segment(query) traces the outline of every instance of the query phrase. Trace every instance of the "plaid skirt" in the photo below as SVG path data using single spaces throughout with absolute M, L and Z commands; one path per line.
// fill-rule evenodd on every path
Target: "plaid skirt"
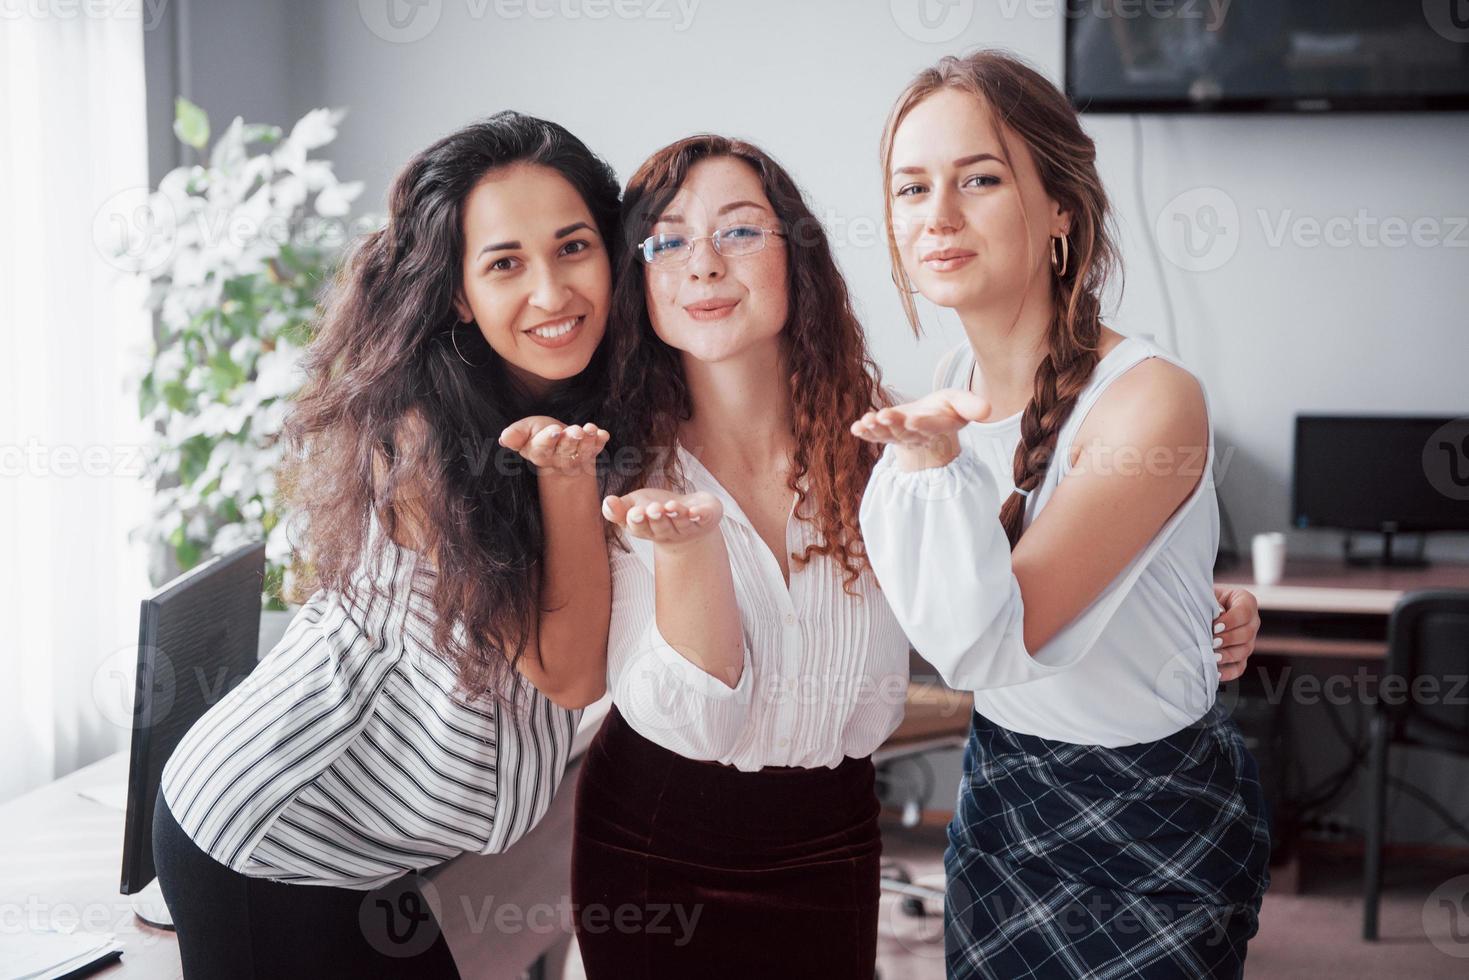
M 1256 933 L 1261 898 L 1268 884 L 1269 830 L 1255 763 L 1225 710 L 1218 703 L 1201 721 L 1159 741 L 1117 748 L 1076 745 L 1012 732 L 975 713 L 964 759 L 964 776 L 946 850 L 945 944 L 948 978 L 1241 978 L 1248 940 Z

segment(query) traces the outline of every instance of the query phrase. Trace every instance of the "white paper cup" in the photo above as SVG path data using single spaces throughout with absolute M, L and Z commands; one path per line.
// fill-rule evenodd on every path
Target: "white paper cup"
M 1254 581 L 1257 585 L 1266 586 L 1278 584 L 1283 575 L 1286 556 L 1286 546 L 1285 535 L 1281 532 L 1267 532 L 1254 535 L 1252 539 L 1252 553 Z

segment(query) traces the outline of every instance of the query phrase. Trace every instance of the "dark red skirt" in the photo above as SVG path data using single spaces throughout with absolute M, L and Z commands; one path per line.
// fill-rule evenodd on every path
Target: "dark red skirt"
M 771 767 L 755 772 L 684 758 L 649 741 L 632 729 L 614 707 L 586 753 L 577 788 L 571 886 L 576 932 L 588 980 L 645 980 L 777 977 L 873 978 L 876 954 L 881 843 L 871 759 L 847 758 L 834 769 Z

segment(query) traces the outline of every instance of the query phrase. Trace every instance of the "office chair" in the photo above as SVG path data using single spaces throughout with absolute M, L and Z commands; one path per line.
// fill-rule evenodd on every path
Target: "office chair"
M 872 755 L 873 764 L 878 767 L 880 784 L 890 789 L 894 784 L 885 777 L 884 767 L 891 763 L 940 749 L 963 748 L 968 736 L 973 705 L 973 694 L 951 690 L 936 678 L 929 680 L 910 680 L 906 696 L 905 716 L 899 727 Z M 906 868 L 897 861 L 884 861 L 881 874 L 882 891 L 902 895 L 902 907 L 907 914 L 917 916 L 927 915 L 926 902 L 933 901 L 942 905 L 944 894 L 941 888 L 915 884 Z M 920 822 L 923 802 L 920 793 L 913 792 L 899 801 L 902 826 L 911 828 Z
M 1387 664 L 1381 681 L 1385 686 L 1391 677 L 1396 688 L 1380 689 L 1370 726 L 1368 826 L 1365 857 L 1363 939 L 1378 939 L 1378 920 L 1385 828 L 1385 810 L 1389 746 L 1394 744 L 1431 749 L 1469 757 L 1469 705 L 1438 703 L 1413 696 L 1418 678 L 1433 678 L 1438 682 L 1437 691 L 1446 692 L 1454 689 L 1446 680 L 1469 672 L 1469 590 L 1426 590 L 1407 593 L 1398 601 L 1389 619 Z

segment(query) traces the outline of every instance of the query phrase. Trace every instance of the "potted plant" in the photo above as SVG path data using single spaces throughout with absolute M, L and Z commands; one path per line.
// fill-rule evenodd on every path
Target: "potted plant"
M 162 582 L 210 557 L 256 539 L 267 543 L 264 609 L 263 633 L 284 629 L 292 605 L 305 599 L 291 591 L 300 566 L 286 537 L 274 474 L 286 448 L 279 436 L 292 398 L 303 382 L 298 361 L 313 332 L 320 297 L 352 237 L 381 223 L 370 215 L 348 220 L 352 202 L 362 191 L 362 182 L 339 182 L 329 161 L 308 156 L 333 141 L 344 111 L 318 108 L 305 114 L 286 135 L 277 126 L 245 124 L 238 116 L 209 148 L 210 124 L 203 110 L 182 98 L 177 101 L 174 133 L 202 161 L 172 169 L 126 223 L 125 260 L 150 282 L 147 304 L 154 318 L 153 345 L 137 384 L 139 410 L 153 438 L 144 451 L 146 477 L 156 490 L 151 517 L 133 533 L 154 544 L 151 578 Z M 263 634 L 262 648 L 268 649 L 274 638 Z

